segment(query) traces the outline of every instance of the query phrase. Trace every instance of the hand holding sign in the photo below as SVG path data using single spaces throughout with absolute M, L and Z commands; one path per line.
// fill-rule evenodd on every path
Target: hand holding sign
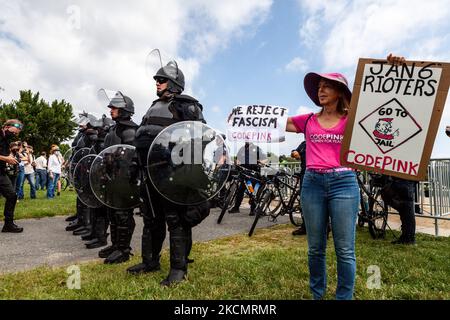
M 288 109 L 283 107 L 266 105 L 241 105 L 234 107 L 227 121 L 227 134 L 229 141 L 254 142 L 266 143 L 281 142 L 285 140 L 285 125 L 288 114 Z
M 393 56 L 392 53 L 390 53 L 387 58 L 388 63 L 396 65 L 402 64 L 406 62 L 405 58 L 401 56 Z

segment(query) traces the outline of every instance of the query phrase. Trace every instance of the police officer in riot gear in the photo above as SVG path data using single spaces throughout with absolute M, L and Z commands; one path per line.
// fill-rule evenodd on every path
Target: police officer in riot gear
M 177 122 L 191 120 L 205 122 L 202 113 L 203 106 L 195 99 L 187 95 L 182 95 L 185 83 L 183 74 L 174 61 L 170 61 L 165 67 L 160 68 L 154 76 L 156 84 L 158 99 L 154 101 L 143 118 L 142 122 L 136 133 L 135 145 L 137 149 L 138 161 L 144 177 L 144 182 L 141 189 L 142 210 L 144 221 L 144 226 L 142 238 L 142 263 L 126 269 L 129 273 L 136 274 L 160 270 L 160 253 L 166 234 L 166 221 L 170 235 L 170 271 L 167 277 L 160 284 L 166 286 L 182 281 L 187 277 L 187 270 L 188 257 L 192 242 L 192 226 L 196 224 L 189 223 L 187 218 L 191 211 L 192 207 L 173 203 L 166 199 L 157 191 L 149 180 L 148 174 L 146 169 L 148 152 L 151 144 L 157 135 L 166 127 Z M 209 213 L 209 204 L 205 203 L 195 207 Z
M 123 210 L 118 210 L 107 208 L 110 222 L 111 241 L 112 245 L 102 249 L 99 253 L 99 257 L 106 258 L 103 262 L 107 264 L 120 263 L 129 260 L 131 249 L 130 244 L 135 227 L 135 223 L 133 215 L 133 209 Z M 120 92 L 117 92 L 108 105 L 110 109 L 111 118 L 115 121 L 115 125 L 111 127 L 105 138 L 104 148 L 119 144 L 123 144 L 134 145 L 135 133 L 138 125 L 131 120 L 131 117 L 135 111 L 133 102 L 129 97 L 124 95 Z
M 107 207 L 103 206 L 96 208 L 91 208 L 92 213 L 92 229 L 90 234 L 82 236 L 82 240 L 87 240 L 86 247 L 88 249 L 92 249 L 101 247 L 107 245 L 107 232 L 109 221 L 107 215 Z M 104 148 L 105 138 L 110 129 L 114 124 L 113 120 L 104 115 L 99 119 L 91 123 L 93 131 L 92 133 L 88 135 L 93 144 L 91 151 L 94 155 L 100 153 Z
M 90 123 L 96 120 L 95 117 L 85 112 L 84 112 L 79 115 L 80 116 L 78 121 L 79 127 L 79 131 L 77 135 L 72 144 L 73 149 L 72 158 L 76 152 L 83 148 L 91 148 L 93 144 L 92 138 L 91 140 L 88 135 L 93 133 Z M 82 203 L 77 196 L 76 211 L 76 218 L 66 227 L 66 231 L 73 231 L 73 234 L 83 236 L 89 234 L 91 229 L 90 220 L 92 214 L 90 209 L 86 205 Z

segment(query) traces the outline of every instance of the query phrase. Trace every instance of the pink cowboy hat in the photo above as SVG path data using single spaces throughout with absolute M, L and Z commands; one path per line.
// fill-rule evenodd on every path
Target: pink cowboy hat
M 323 74 L 311 72 L 305 76 L 304 80 L 304 84 L 305 90 L 308 95 L 311 99 L 317 106 L 321 106 L 319 101 L 318 92 L 318 86 L 321 79 L 324 78 L 339 83 L 345 94 L 350 102 L 352 94 L 348 86 L 348 82 L 346 78 L 342 74 L 338 73 L 323 73 Z

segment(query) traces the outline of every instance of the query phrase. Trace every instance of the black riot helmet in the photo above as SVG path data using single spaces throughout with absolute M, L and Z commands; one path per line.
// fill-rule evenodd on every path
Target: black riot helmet
M 156 80 L 159 78 L 166 79 L 168 80 L 168 91 L 172 93 L 176 93 L 180 94 L 184 90 L 185 84 L 185 78 L 183 73 L 178 67 L 177 63 L 174 61 L 170 61 L 167 65 L 159 69 L 153 78 Z
M 127 112 L 131 114 L 134 114 L 135 110 L 133 101 L 129 97 L 124 95 L 119 91 L 117 91 L 110 101 L 109 105 L 108 106 L 109 108 L 114 107 Z
M 105 132 L 109 130 L 115 123 L 111 118 L 109 118 L 105 115 L 104 114 L 101 118 L 96 120 L 96 121 L 91 123 L 92 127 L 95 129 L 105 131 Z
M 92 127 L 92 123 L 96 121 L 97 119 L 96 117 L 91 114 L 88 113 L 84 111 L 83 112 L 79 114 L 79 118 L 76 121 L 76 122 L 79 126 L 80 131 L 84 132 L 83 131 L 87 128 Z

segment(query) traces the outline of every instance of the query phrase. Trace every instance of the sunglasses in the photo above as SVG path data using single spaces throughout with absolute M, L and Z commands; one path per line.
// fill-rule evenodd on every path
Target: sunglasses
M 159 78 L 155 78 L 155 81 L 160 84 L 163 84 L 167 82 L 168 80 L 167 78 L 163 78 L 157 77 Z
M 20 129 L 24 128 L 23 127 L 23 125 L 18 123 L 13 123 L 15 124 L 8 124 L 8 126 L 10 126 Z

